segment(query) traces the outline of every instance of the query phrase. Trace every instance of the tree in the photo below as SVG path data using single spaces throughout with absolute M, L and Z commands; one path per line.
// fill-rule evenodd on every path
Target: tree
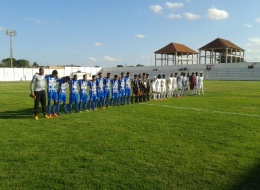
M 118 65 L 115 67 L 123 67 L 123 65 Z
M 6 58 L 8 59 L 3 59 L 1 65 L 1 67 L 11 67 L 11 58 Z M 12 60 L 13 64 L 14 67 L 15 65 L 16 59 L 13 58 Z
M 15 63 L 15 67 L 29 67 L 29 61 L 28 60 L 20 59 L 21 60 L 17 60 Z
M 34 62 L 32 66 L 35 67 L 39 67 L 38 63 L 36 62 Z
M 136 67 L 140 67 L 145 65 L 138 64 L 137 66 L 136 64 Z

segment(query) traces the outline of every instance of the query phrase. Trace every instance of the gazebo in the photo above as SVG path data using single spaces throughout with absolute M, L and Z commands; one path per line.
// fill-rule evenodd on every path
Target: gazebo
M 199 49 L 199 60 L 200 64 L 205 63 L 203 64 L 210 63 L 208 64 L 223 63 L 231 63 L 244 62 L 244 54 L 245 50 L 244 50 L 238 46 L 231 42 L 227 40 L 219 38 L 218 38 L 200 48 Z M 201 61 L 204 57 L 204 61 L 205 62 Z M 202 51 L 204 51 L 204 53 L 202 56 Z
M 189 64 L 190 61 L 192 65 L 193 63 L 197 64 L 198 62 L 198 52 L 197 52 L 186 46 L 182 44 L 175 43 L 171 43 L 160 49 L 155 52 L 155 67 L 158 60 L 159 61 L 160 61 L 161 66 L 166 65 L 183 65 L 183 63 Z M 157 57 L 158 53 L 160 56 L 160 58 Z

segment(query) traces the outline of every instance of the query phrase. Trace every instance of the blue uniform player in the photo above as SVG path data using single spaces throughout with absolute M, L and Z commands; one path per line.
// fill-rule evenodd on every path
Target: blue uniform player
M 91 102 L 93 106 L 93 110 L 97 110 L 97 91 L 96 76 L 94 75 L 92 75 L 92 80 L 88 82 L 90 99 L 90 109 L 91 107 Z
M 58 104 L 57 113 L 60 117 L 60 103 L 63 102 L 64 113 L 67 113 L 66 95 L 66 90 L 68 82 L 71 79 L 69 78 L 71 77 L 67 76 L 62 78 L 57 80 L 58 84 L 59 84 L 58 87 Z
M 119 82 L 119 97 L 121 105 L 125 105 L 125 80 L 124 71 L 123 73 L 122 71 L 121 76 L 118 82 Z
M 111 81 L 112 89 L 112 96 L 111 105 L 113 100 L 114 106 L 119 106 L 119 96 L 120 98 L 119 93 L 119 84 L 118 77 L 119 76 L 115 75 L 113 80 Z
M 47 75 L 46 74 L 45 79 L 47 83 L 47 87 L 48 101 L 48 110 L 49 118 L 52 118 L 52 116 L 57 117 L 59 116 L 56 113 L 58 105 L 58 96 L 56 88 L 56 84 L 57 78 L 58 73 L 57 70 L 53 70 L 51 75 Z M 51 113 L 51 102 L 53 99 L 54 103 L 53 116 Z
M 107 77 L 104 78 L 104 97 L 106 101 L 105 100 L 105 104 L 107 107 L 111 107 L 111 101 L 110 97 L 111 89 L 111 78 L 110 80 L 111 73 L 107 73 Z
M 100 103 L 100 107 L 103 109 L 105 108 L 104 105 L 104 87 L 103 82 L 102 73 L 98 73 L 99 78 L 96 79 L 97 89 L 97 98 Z
M 127 104 L 130 104 L 131 88 L 131 83 L 130 74 L 131 73 L 127 72 L 127 76 L 125 78 L 125 95 L 127 102 Z
M 85 74 L 84 73 L 83 78 L 82 80 L 79 80 L 80 92 L 80 105 L 79 110 L 80 112 L 82 108 L 82 104 L 84 104 L 84 110 L 88 111 L 90 110 L 87 110 L 88 105 L 89 101 L 88 102 L 87 86 L 88 86 L 87 75 Z
M 79 80 L 78 82 L 77 77 L 76 73 L 73 77 L 73 79 L 69 81 L 70 91 L 70 103 L 69 101 L 70 107 L 70 114 L 72 111 L 72 104 L 75 103 L 76 112 L 79 112 L 78 107 L 78 96 L 79 90 L 78 92 L 79 84 Z

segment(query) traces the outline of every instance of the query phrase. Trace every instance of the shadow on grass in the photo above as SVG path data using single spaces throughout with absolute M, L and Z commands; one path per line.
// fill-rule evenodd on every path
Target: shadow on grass
M 247 172 L 246 170 L 244 176 L 242 176 L 236 184 L 232 184 L 231 188 L 229 189 L 240 190 L 259 190 L 260 188 L 260 162 L 257 164 L 256 164 L 254 168 L 250 168 Z
M 0 112 L 0 119 L 25 119 L 32 118 L 34 116 L 34 112 L 33 108 L 26 108 L 28 109 L 18 110 L 12 111 L 8 111 Z M 39 116 L 41 113 L 42 112 L 39 112 Z

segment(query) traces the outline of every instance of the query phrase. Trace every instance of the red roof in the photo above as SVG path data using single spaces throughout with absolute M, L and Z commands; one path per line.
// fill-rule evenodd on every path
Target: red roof
M 218 49 L 222 49 L 222 50 L 227 48 L 231 48 L 235 50 L 240 50 L 244 51 L 243 49 L 231 42 L 227 40 L 219 38 L 216 39 L 211 42 L 200 48 L 199 49 L 199 50 L 203 50 Z
M 173 54 L 177 53 L 177 55 L 181 55 L 182 53 L 189 54 L 197 54 L 199 53 L 186 46 L 182 44 L 175 43 L 171 43 L 169 44 L 164 47 L 160 49 L 153 53 L 160 54 Z

